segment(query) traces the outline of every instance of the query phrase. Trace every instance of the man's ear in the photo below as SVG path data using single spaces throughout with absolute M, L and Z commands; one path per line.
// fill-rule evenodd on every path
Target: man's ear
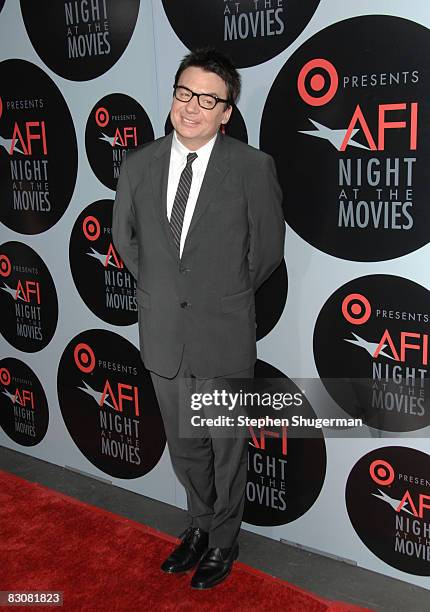
M 224 118 L 223 118 L 221 123 L 222 125 L 226 125 L 228 122 L 231 116 L 232 110 L 233 112 L 233 106 L 231 105 L 230 104 L 224 112 Z

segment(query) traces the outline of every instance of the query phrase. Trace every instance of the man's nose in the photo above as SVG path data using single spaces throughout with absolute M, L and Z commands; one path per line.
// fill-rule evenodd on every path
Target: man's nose
M 199 106 L 197 96 L 193 96 L 186 104 L 186 107 L 188 112 L 195 113 L 199 111 Z

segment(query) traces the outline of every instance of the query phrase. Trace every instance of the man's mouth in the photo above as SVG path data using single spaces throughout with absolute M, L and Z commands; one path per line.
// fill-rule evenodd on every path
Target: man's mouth
M 184 123 L 191 126 L 194 125 L 198 125 L 198 122 L 190 120 L 185 117 L 182 118 L 182 119 Z

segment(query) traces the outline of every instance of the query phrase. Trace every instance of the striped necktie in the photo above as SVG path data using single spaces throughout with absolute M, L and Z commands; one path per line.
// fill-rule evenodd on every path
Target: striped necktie
M 193 152 L 187 155 L 187 160 L 186 165 L 181 174 L 171 213 L 170 220 L 170 227 L 172 231 L 175 244 L 180 253 L 180 245 L 184 216 L 191 186 L 193 173 L 192 170 L 192 164 L 197 157 L 197 153 Z

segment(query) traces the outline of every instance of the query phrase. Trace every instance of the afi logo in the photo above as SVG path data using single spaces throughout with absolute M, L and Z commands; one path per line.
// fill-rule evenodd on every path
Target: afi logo
M 20 152 L 27 156 L 30 156 L 37 152 L 42 151 L 44 155 L 48 154 L 47 140 L 46 135 L 46 128 L 45 121 L 28 121 L 21 127 L 15 121 L 9 154 L 12 155 L 15 148 Z
M 281 438 L 282 448 L 282 453 L 285 457 L 287 454 L 287 427 L 282 425 L 281 430 L 281 435 L 279 432 L 268 430 L 264 428 L 260 428 L 258 439 L 253 427 L 250 425 L 249 429 L 251 436 L 251 444 L 256 448 L 262 450 L 266 450 L 266 438 L 269 437 L 277 438 Z
M 35 409 L 34 396 L 33 392 L 25 389 L 21 389 L 17 388 L 14 395 L 14 402 L 18 403 L 23 407 L 27 407 L 28 403 L 33 410 Z
M 351 119 L 340 147 L 340 152 L 345 150 L 352 136 L 356 133 L 355 127 L 358 123 L 362 129 L 370 149 L 382 151 L 385 150 L 385 131 L 388 129 L 409 129 L 409 150 L 416 150 L 417 146 L 418 102 L 411 102 L 409 110 L 406 102 L 402 103 L 386 104 L 378 104 L 378 127 L 377 144 L 376 144 L 362 110 L 358 104 Z M 386 112 L 405 111 L 400 116 L 403 120 L 388 120 L 386 116 Z
M 388 345 L 389 346 L 394 360 L 404 362 L 406 361 L 406 351 L 419 351 L 422 365 L 428 365 L 428 334 L 424 334 L 412 332 L 400 332 L 399 346 L 399 350 L 397 350 L 393 340 L 387 328 L 383 334 L 373 356 L 376 359 L 381 351 Z M 412 343 L 407 341 L 410 339 L 416 339 L 417 342 Z
M 23 283 L 19 279 L 15 295 L 15 301 L 19 298 L 26 302 L 36 301 L 39 306 L 41 302 L 40 295 L 40 283 L 37 281 L 31 281 L 27 280 Z
M 138 387 L 123 383 L 118 383 L 112 385 L 107 378 L 106 380 L 99 404 L 102 408 L 107 395 L 111 398 L 115 410 L 119 412 L 124 412 L 124 405 L 130 407 L 131 405 L 135 415 L 137 418 L 139 415 Z
M 399 513 L 405 505 L 407 510 L 412 512 L 413 515 L 418 518 L 424 518 L 424 509 L 430 510 L 430 496 L 425 494 L 419 493 L 417 500 L 417 506 L 414 502 L 411 495 L 407 489 L 398 506 L 395 510 Z
M 116 128 L 113 140 L 113 147 L 118 145 L 124 147 L 131 145 L 137 147 L 137 128 L 134 126 L 123 127 L 122 131 L 120 128 Z
M 121 258 L 117 255 L 116 251 L 112 243 L 110 243 L 109 246 L 104 265 L 107 268 L 112 258 L 114 266 L 121 269 L 125 266 L 124 265 Z

